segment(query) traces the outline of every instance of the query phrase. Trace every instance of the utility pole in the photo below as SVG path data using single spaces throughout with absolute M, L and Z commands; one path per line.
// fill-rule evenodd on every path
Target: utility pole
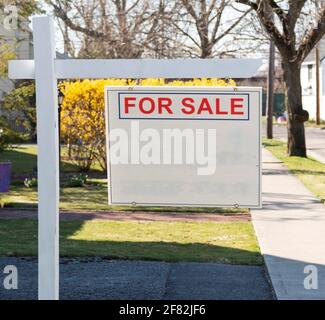
M 269 54 L 268 69 L 267 90 L 267 138 L 272 140 L 273 136 L 273 112 L 274 90 L 274 76 L 275 54 L 275 47 L 274 43 L 272 39 L 270 39 Z M 267 9 L 270 16 L 273 21 L 274 16 L 272 8 L 268 5 Z
M 274 70 L 275 52 L 275 48 L 274 43 L 271 39 L 269 51 L 269 62 L 268 73 L 267 94 L 267 138 L 272 140 L 273 136 L 273 112 L 274 90 Z
M 320 125 L 320 58 L 319 49 L 320 48 L 316 47 L 316 124 L 319 125 Z

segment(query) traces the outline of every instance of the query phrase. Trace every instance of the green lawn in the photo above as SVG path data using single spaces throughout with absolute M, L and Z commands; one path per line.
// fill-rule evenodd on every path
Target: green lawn
M 32 144 L 28 144 L 24 145 L 20 145 L 0 153 L 0 161 L 10 160 L 12 163 L 12 170 L 14 174 L 19 175 L 25 173 L 30 174 L 36 172 L 37 166 L 37 146 Z M 71 162 L 62 161 L 62 170 L 68 172 L 76 172 L 77 170 L 76 166 Z
M 60 256 L 99 256 L 111 258 L 168 261 L 180 261 L 213 262 L 256 265 L 262 264 L 262 259 L 251 222 L 238 222 L 234 223 L 220 222 L 141 222 L 129 221 L 125 222 L 109 221 L 96 221 L 64 221 L 60 223 Z M 0 224 L 0 256 L 35 256 L 37 252 L 37 220 L 19 219 L 17 220 L 2 220 Z
M 319 125 L 317 125 L 315 120 L 313 119 L 311 120 L 307 120 L 309 121 L 305 122 L 305 127 L 311 127 L 320 128 L 324 129 L 325 127 L 325 121 L 323 120 L 321 120 Z
M 25 145 L 27 146 L 22 146 L 18 147 L 8 150 L 6 150 L 0 153 L 0 161 L 10 160 L 12 163 L 12 170 L 14 173 L 31 172 L 35 171 L 37 166 L 36 147 L 33 145 Z
M 200 262 L 207 261 L 225 263 L 258 265 L 262 264 L 262 259 L 251 222 L 185 222 L 103 221 L 95 220 L 87 221 L 75 220 L 60 222 L 60 252 L 62 256 L 100 256 L 110 258 L 168 261 L 195 261 Z M 90 178 L 86 187 L 78 188 L 71 188 L 65 187 L 60 189 L 60 209 L 88 211 L 95 210 L 139 210 L 185 212 L 213 212 L 225 214 L 247 212 L 245 209 L 163 207 L 113 206 L 107 205 L 107 180 Z M 24 145 L 5 152 L 1 154 L 0 160 L 11 160 L 13 164 L 13 172 L 16 178 L 15 184 L 11 185 L 10 192 L 1 196 L 1 200 L 9 207 L 37 208 L 37 188 L 27 188 L 22 184 L 25 174 L 31 175 L 36 172 L 37 159 L 35 146 L 29 145 Z M 13 219 L 11 220 L 0 220 L 0 256 L 37 256 L 37 221 L 30 219 Z M 76 167 L 71 163 L 67 162 L 60 168 L 67 172 L 76 172 Z
M 286 148 L 286 143 L 281 141 L 275 140 L 264 139 L 263 142 L 267 149 L 269 150 L 288 167 L 288 169 L 300 179 L 308 189 L 312 192 L 323 202 L 325 202 L 325 164 L 320 163 L 312 158 L 290 157 L 287 155 Z
M 110 258 L 168 261 L 207 261 L 225 263 L 258 265 L 262 264 L 262 259 L 251 222 L 185 222 L 103 221 L 95 220 L 87 221 L 75 220 L 60 222 L 60 252 L 62 256 L 100 256 Z M 90 178 L 86 187 L 78 188 L 71 188 L 65 187 L 60 189 L 60 209 L 88 211 L 95 210 L 139 210 L 185 212 L 213 212 L 226 214 L 231 213 L 248 212 L 244 209 L 164 207 L 113 206 L 107 205 L 107 180 Z M 1 156 L 0 160 L 9 159 L 13 164 L 13 171 L 16 176 L 16 181 L 11 187 L 9 193 L 1 196 L 1 200 L 9 207 L 37 208 L 37 188 L 26 188 L 22 183 L 25 174 L 35 173 L 37 159 L 35 146 L 24 145 L 5 152 Z M 30 219 L 0 220 L 0 256 L 37 256 L 37 221 Z M 67 162 L 61 169 L 72 172 L 77 171 L 73 164 Z
M 305 127 L 311 127 L 324 129 L 325 127 L 325 121 L 323 120 L 322 119 L 319 125 L 317 125 L 315 120 L 313 119 L 311 119 L 306 122 L 305 123 Z M 277 123 L 276 119 L 274 117 L 273 120 L 273 125 L 285 126 L 287 125 L 286 121 L 285 123 Z M 262 124 L 266 125 L 267 123 L 267 118 L 266 116 L 262 116 Z
M 212 212 L 225 214 L 240 213 L 245 213 L 249 211 L 247 209 L 225 208 L 198 207 L 194 208 L 181 207 L 137 206 L 112 206 L 108 205 L 108 194 L 107 183 L 105 179 L 91 179 L 90 183 L 94 182 L 97 184 L 86 187 L 70 188 L 61 188 L 60 193 L 60 208 L 65 210 L 92 211 L 104 210 L 107 211 L 138 211 L 191 212 Z M 5 207 L 18 208 L 37 208 L 37 188 L 27 188 L 21 185 L 12 185 L 8 193 L 1 195 L 1 199 L 5 206 Z

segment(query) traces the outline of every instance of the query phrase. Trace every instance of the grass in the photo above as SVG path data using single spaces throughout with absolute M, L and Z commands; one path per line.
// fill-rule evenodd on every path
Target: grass
M 317 125 L 315 119 L 311 119 L 306 122 L 305 123 L 305 127 L 311 127 L 325 129 L 325 120 L 321 120 L 319 125 Z M 287 122 L 281 123 L 277 123 L 277 122 L 274 116 L 273 119 L 273 125 L 286 126 L 287 126 Z M 266 116 L 262 116 L 262 124 L 266 125 L 267 123 L 267 118 Z
M 3 151 L 0 155 L 0 161 L 4 161 L 8 160 L 12 162 L 12 170 L 14 174 L 18 175 L 23 174 L 27 174 L 36 173 L 37 167 L 37 145 L 33 144 L 25 144 L 16 146 L 11 149 Z M 62 172 L 77 172 L 78 170 L 77 166 L 72 161 L 62 160 L 61 163 L 61 168 Z M 93 172 L 98 172 L 102 171 L 98 163 L 93 163 L 95 164 L 91 168 Z M 63 158 L 67 154 L 65 146 L 63 146 L 61 152 Z
M 289 170 L 299 178 L 309 190 L 313 193 L 323 202 L 325 202 L 325 165 L 317 161 L 310 157 L 306 158 L 296 157 L 288 157 L 286 150 L 286 143 L 281 141 L 275 140 L 264 139 L 263 142 L 267 149 L 271 151 L 275 157 L 279 159 L 287 166 Z
M 86 187 L 68 188 L 61 188 L 60 193 L 60 208 L 64 210 L 74 211 L 143 211 L 166 212 L 204 212 L 228 214 L 237 213 L 244 213 L 248 211 L 247 209 L 225 208 L 197 207 L 193 208 L 189 207 L 183 207 L 135 206 L 126 206 L 108 205 L 108 198 L 107 183 L 105 179 L 91 179 L 90 182 L 96 182 L 96 185 L 90 189 Z M 4 202 L 6 207 L 17 208 L 37 208 L 37 188 L 27 188 L 24 186 L 18 185 L 10 186 L 10 191 L 6 194 L 1 196 L 1 200 Z
M 18 147 L 8 150 L 6 150 L 0 153 L 0 161 L 4 161 L 9 160 L 12 162 L 12 171 L 16 173 L 28 172 L 32 172 L 36 170 L 37 163 L 36 148 L 34 145 L 25 145 L 27 146 L 22 146 Z
M 310 119 L 312 120 L 307 120 L 309 121 L 305 122 L 305 127 L 312 127 L 324 129 L 325 127 L 325 120 L 321 120 L 319 125 L 317 125 L 315 119 Z
M 175 261 L 214 262 L 235 264 L 262 265 L 262 259 L 251 222 L 184 222 L 104 221 L 94 220 L 88 221 L 74 220 L 74 221 L 60 221 L 60 256 L 79 257 L 97 256 L 109 258 L 166 261 Z M 247 210 L 239 209 L 205 208 L 116 206 L 108 206 L 107 201 L 107 183 L 105 179 L 89 179 L 90 186 L 81 188 L 61 188 L 60 203 L 60 208 L 68 210 L 137 210 L 187 212 L 215 212 L 224 214 L 246 212 Z M 23 187 L 22 179 L 26 173 L 30 174 L 36 172 L 37 158 L 36 146 L 24 145 L 5 152 L 0 156 L 0 160 L 10 160 L 13 164 L 13 171 L 17 178 L 17 183 L 11 186 L 9 194 L 3 195 L 1 200 L 11 207 L 37 208 L 37 189 Z M 0 220 L 0 256 L 37 256 L 37 220 L 29 219 Z M 77 169 L 71 162 L 65 162 L 61 168 L 65 171 L 73 172 Z
M 12 170 L 14 174 L 20 174 L 27 173 L 29 174 L 37 171 L 37 145 L 31 145 L 25 144 L 27 145 L 21 145 L 5 151 L 0 154 L 0 161 L 4 161 L 8 160 L 12 162 Z M 66 162 L 62 161 L 62 170 L 65 171 L 73 172 L 77 171 L 77 167 L 70 162 Z
M 98 256 L 110 258 L 167 261 L 215 262 L 236 264 L 261 265 L 262 259 L 251 222 L 226 223 L 222 222 L 140 222 L 130 221 L 126 222 L 108 221 L 64 221 L 60 223 L 60 255 L 72 257 Z M 16 220 L 2 220 L 0 224 L 0 256 L 37 256 L 37 221 L 29 219 L 18 219 Z

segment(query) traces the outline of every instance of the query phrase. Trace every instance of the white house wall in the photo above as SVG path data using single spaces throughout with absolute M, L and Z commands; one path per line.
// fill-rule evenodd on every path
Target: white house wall
M 315 62 L 309 62 L 303 64 L 301 70 L 302 97 L 303 103 L 303 108 L 308 111 L 311 119 L 316 119 L 316 73 Z M 325 120 L 325 81 L 322 80 L 325 79 L 325 64 L 324 60 L 321 64 L 320 77 L 320 84 L 321 92 L 320 101 L 321 103 L 320 116 L 322 120 Z M 310 81 L 308 78 L 308 64 L 313 64 L 312 73 L 312 78 Z
M 3 42 L 11 46 L 16 47 L 15 49 L 16 59 L 33 59 L 33 48 L 31 40 L 31 33 L 27 31 L 18 30 L 12 29 L 8 29 L 4 28 L 4 26 L 0 24 L 0 35 Z M 5 95 L 13 89 L 14 85 L 13 81 L 3 77 L 0 81 L 0 103 Z M 23 27 L 26 28 L 26 26 Z

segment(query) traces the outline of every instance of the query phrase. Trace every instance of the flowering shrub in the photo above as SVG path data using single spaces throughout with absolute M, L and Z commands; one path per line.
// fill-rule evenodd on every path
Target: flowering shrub
M 6 39 L 2 39 L 1 37 L 0 48 L 0 76 L 2 77 L 7 76 L 8 66 L 8 61 L 14 59 L 16 59 L 16 57 L 14 45 L 10 44 L 12 45 L 2 41 L 6 41 Z
M 35 178 L 25 178 L 24 183 L 24 184 L 26 188 L 30 188 L 37 187 L 38 183 L 37 179 Z
M 67 182 L 66 181 L 65 187 L 84 187 L 87 181 L 88 177 L 87 175 L 83 174 L 79 174 L 77 175 L 73 175 L 72 178 L 71 176 Z
M 68 153 L 70 157 L 77 165 L 81 171 L 85 171 L 89 170 L 93 162 L 97 160 L 102 169 L 106 169 L 105 130 L 104 103 L 104 87 L 108 85 L 130 85 L 159 86 L 163 85 L 180 86 L 236 86 L 233 80 L 226 81 L 221 79 L 195 79 L 188 81 L 175 80 L 167 83 L 164 79 L 154 79 L 143 79 L 138 84 L 135 80 L 121 79 L 97 80 L 88 80 L 69 82 L 67 81 L 60 84 L 60 88 L 64 95 L 64 99 L 61 108 L 61 137 L 68 147 Z

